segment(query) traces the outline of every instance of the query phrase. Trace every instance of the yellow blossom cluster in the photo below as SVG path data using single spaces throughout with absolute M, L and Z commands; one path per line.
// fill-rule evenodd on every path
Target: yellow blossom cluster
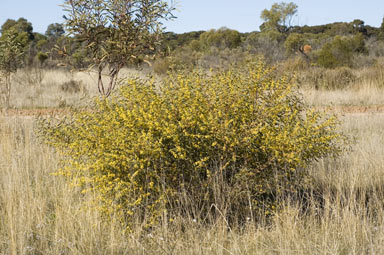
M 277 77 L 272 69 L 260 62 L 243 68 L 211 74 L 193 73 L 180 73 L 171 75 L 160 84 L 153 81 L 131 80 L 112 98 L 96 100 L 92 110 L 77 110 L 65 120 L 58 122 L 47 120 L 42 123 L 41 130 L 49 143 L 62 152 L 66 160 L 63 168 L 59 172 L 85 191 L 97 192 L 102 212 L 121 215 L 129 226 L 136 219 L 141 219 L 151 226 L 165 215 L 171 219 L 179 215 L 187 214 L 196 217 L 212 212 L 212 207 L 233 212 L 234 217 L 247 219 L 266 206 L 268 200 L 279 192 L 299 183 L 306 166 L 314 160 L 341 152 L 344 136 L 337 130 L 338 122 L 336 118 L 305 108 L 292 80 L 286 77 Z M 269 207 L 275 209 L 273 202 Z

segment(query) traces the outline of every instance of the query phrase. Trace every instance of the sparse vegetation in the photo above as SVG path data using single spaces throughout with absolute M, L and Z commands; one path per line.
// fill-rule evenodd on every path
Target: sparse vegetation
M 82 87 L 81 83 L 77 81 L 74 80 L 70 80 L 70 81 L 64 83 L 60 85 L 60 87 L 63 92 L 72 93 L 77 93 L 81 91 Z
M 44 34 L 37 33 L 26 18 L 8 19 L 0 28 L 0 96 L 4 95 L 0 115 L 0 254 L 383 254 L 384 200 L 383 156 L 384 70 L 384 19 L 381 27 L 373 27 L 358 19 L 315 26 L 295 26 L 293 21 L 299 10 L 295 3 L 275 3 L 260 14 L 265 22 L 258 31 L 243 33 L 229 28 L 183 33 L 161 32 L 161 20 L 173 11 L 165 1 L 103 1 L 74 0 L 65 2 L 67 24 L 50 24 Z M 120 88 L 111 94 L 118 72 Z M 89 20 L 100 22 L 98 26 L 90 25 Z M 126 14 L 126 3 L 133 4 Z

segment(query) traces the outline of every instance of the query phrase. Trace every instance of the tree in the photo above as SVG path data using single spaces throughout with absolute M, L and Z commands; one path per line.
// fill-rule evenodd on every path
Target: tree
M 292 20 L 297 11 L 298 6 L 292 2 L 288 3 L 283 2 L 279 3 L 274 3 L 270 10 L 264 9 L 261 14 L 261 18 L 265 21 L 260 28 L 264 33 L 264 31 L 275 30 L 281 33 L 287 33 L 290 29 L 292 25 Z
M 364 21 L 359 19 L 356 19 L 352 21 L 351 24 L 353 27 L 356 33 L 361 33 L 366 36 L 367 36 L 367 29 L 365 27 L 365 23 Z
M 20 18 L 17 20 L 9 19 L 1 26 L 1 30 L 2 34 L 9 33 L 15 35 L 15 41 L 22 46 L 24 52 L 25 52 L 23 62 L 26 63 L 32 63 L 36 53 L 35 52 L 33 47 L 33 43 L 35 39 L 35 33 L 33 33 L 33 25 L 24 18 Z
M 319 52 L 317 62 L 322 66 L 328 68 L 334 68 L 340 66 L 346 66 L 350 67 L 353 66 L 353 58 L 356 53 L 363 54 L 368 53 L 364 40 L 364 36 L 360 33 L 352 37 L 340 36 L 335 36 L 331 42 L 325 43 Z
M 379 36 L 378 34 L 379 39 L 384 40 L 384 17 L 381 24 L 381 25 L 379 29 Z
M 283 47 L 282 42 L 283 44 L 283 35 L 276 31 L 270 31 L 268 32 L 253 32 L 248 35 L 243 44 L 249 53 L 256 55 L 262 55 L 268 63 L 275 63 L 279 61 L 283 60 L 284 56 Z
M 53 38 L 55 39 L 63 35 L 65 32 L 62 24 L 57 23 L 53 23 L 48 26 L 46 31 L 45 34 L 48 38 Z
M 148 57 L 154 53 L 160 41 L 160 37 L 163 29 L 161 20 L 174 17 L 171 14 L 172 8 L 165 1 L 159 0 L 117 0 L 113 1 L 103 0 L 65 0 L 64 9 L 68 14 L 65 24 L 66 29 L 79 40 L 85 44 L 90 55 L 92 64 L 89 68 L 96 67 L 98 74 L 98 87 L 100 94 L 106 97 L 110 95 L 116 84 L 117 76 L 122 67 L 130 62 L 147 61 Z M 109 84 L 105 88 L 102 78 L 102 73 L 106 68 L 109 69 Z
M 44 52 L 40 51 L 39 51 L 36 56 L 39 62 L 41 67 L 42 67 L 44 63 L 48 58 L 48 54 Z
M 12 19 L 7 19 L 3 25 L 1 27 L 1 31 L 2 33 L 5 32 L 11 28 L 16 25 L 16 21 Z
M 224 27 L 217 30 L 213 29 L 202 34 L 201 33 L 200 40 L 201 44 L 207 48 L 213 47 L 222 48 L 234 48 L 238 47 L 241 43 L 241 35 L 238 31 L 229 29 Z
M 25 49 L 29 44 L 34 38 L 33 29 L 32 24 L 25 19 L 24 18 L 20 18 L 16 21 L 11 19 L 9 19 L 2 25 L 1 30 L 2 34 L 4 34 L 8 32 L 16 36 L 15 40 L 21 45 L 22 45 Z
M 1 74 L 5 77 L 5 106 L 8 108 L 10 104 L 11 84 L 11 74 L 17 71 L 21 63 L 24 50 L 24 46 L 19 42 L 18 37 L 18 32 L 13 28 L 11 28 L 2 33 L 2 35 L 0 38 L 0 70 Z
M 8 30 L 12 29 L 16 30 L 19 34 L 26 34 L 28 41 L 30 41 L 34 39 L 33 28 L 32 24 L 29 22 L 24 18 L 20 18 L 16 21 L 12 19 L 9 19 L 2 25 L 1 30 L 2 33 L 6 32 Z
M 286 49 L 286 53 L 289 54 L 300 52 L 308 61 L 310 59 L 305 51 L 304 47 L 308 42 L 303 34 L 293 33 L 291 33 L 287 38 L 284 44 L 284 46 Z

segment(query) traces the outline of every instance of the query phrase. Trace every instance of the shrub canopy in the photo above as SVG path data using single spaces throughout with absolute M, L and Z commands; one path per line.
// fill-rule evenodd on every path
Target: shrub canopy
M 129 223 L 138 216 L 149 224 L 155 224 L 161 215 L 171 219 L 181 214 L 200 219 L 215 215 L 218 210 L 237 220 L 253 217 L 262 211 L 274 210 L 273 199 L 281 192 L 294 191 L 302 179 L 305 167 L 314 160 L 330 155 L 337 155 L 341 150 L 343 135 L 337 131 L 338 119 L 305 108 L 290 78 L 275 78 L 273 70 L 259 63 L 242 70 L 234 70 L 208 75 L 196 73 L 172 75 L 160 84 L 153 81 L 129 80 L 119 93 L 110 99 L 96 100 L 92 110 L 80 110 L 60 122 L 49 120 L 42 122 L 41 129 L 48 142 L 60 151 L 67 157 L 63 167 L 59 172 L 87 191 L 95 191 L 99 196 L 103 213 L 120 213 Z

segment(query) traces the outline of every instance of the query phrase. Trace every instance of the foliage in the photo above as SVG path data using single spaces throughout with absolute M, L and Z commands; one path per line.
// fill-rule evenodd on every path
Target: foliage
M 9 107 L 10 102 L 11 84 L 11 74 L 17 71 L 21 64 L 22 58 L 24 51 L 24 47 L 19 41 L 18 33 L 13 27 L 1 33 L 0 42 L 0 69 L 1 75 L 5 75 L 5 89 L 6 93 L 5 97 L 6 101 L 6 107 Z
M 299 52 L 305 56 L 308 57 L 305 52 L 304 50 L 304 46 L 308 43 L 304 35 L 302 34 L 295 33 L 291 33 L 287 38 L 285 41 L 284 46 L 286 50 L 286 53 L 289 55 Z
M 202 46 L 199 40 L 192 40 L 189 45 L 189 48 L 194 51 L 200 51 L 202 47 Z
M 45 35 L 33 32 L 32 24 L 23 18 L 16 20 L 8 19 L 2 26 L 2 30 L 6 31 L 12 28 L 17 31 L 19 43 L 25 46 L 26 52 L 23 65 L 28 67 L 40 63 L 37 61 L 39 52 L 46 52 L 49 57 L 45 63 L 45 67 L 68 66 L 82 70 L 95 67 L 97 71 L 107 75 L 109 69 L 111 78 L 110 82 L 99 80 L 98 84 L 101 91 L 104 86 L 104 93 L 108 95 L 109 87 L 114 86 L 119 68 L 117 61 L 125 62 L 125 64 L 144 65 L 147 60 L 152 64 L 152 60 L 167 57 L 165 61 L 155 61 L 157 73 L 163 73 L 170 69 L 181 69 L 176 67 L 179 63 L 193 70 L 193 65 L 205 68 L 216 67 L 231 61 L 227 56 L 231 58 L 249 55 L 258 56 L 262 55 L 269 63 L 285 62 L 289 58 L 299 52 L 307 61 L 319 59 L 318 64 L 332 68 L 339 66 L 360 66 L 356 61 L 362 62 L 366 66 L 372 66 L 380 55 L 379 51 L 380 45 L 370 48 L 370 57 L 366 55 L 368 49 L 363 45 L 369 41 L 384 38 L 380 33 L 384 29 L 366 25 L 363 20 L 356 19 L 351 22 L 336 22 L 328 24 L 313 26 L 292 26 L 292 20 L 297 12 L 297 5 L 290 3 L 276 3 L 261 13 L 265 21 L 260 27 L 261 32 L 243 33 L 227 28 L 205 31 L 195 31 L 179 34 L 171 32 L 161 33 L 161 43 L 156 39 L 156 33 L 145 31 L 144 35 L 138 35 L 139 29 L 134 20 L 141 20 L 133 13 L 118 16 L 119 8 L 114 9 L 115 14 L 109 12 L 99 3 L 108 2 L 109 7 L 118 3 L 114 1 L 67 0 L 65 6 L 69 14 L 65 16 L 68 26 L 75 19 L 84 26 L 72 29 L 72 36 L 64 35 L 64 28 L 62 24 L 55 23 L 48 26 Z M 349 42 L 344 45 L 351 49 L 345 50 L 331 44 L 336 35 L 349 39 L 355 36 L 358 49 Z M 308 44 L 312 51 L 311 56 L 302 48 Z M 124 3 L 130 3 L 140 4 L 140 0 L 131 0 Z M 161 17 L 157 16 L 154 23 L 160 25 Z M 148 35 L 153 36 L 148 44 L 145 43 Z M 128 51 L 120 50 L 128 45 L 132 46 Z M 80 2 L 90 4 L 83 8 Z M 79 13 L 87 17 L 81 20 Z M 76 8 L 72 8 L 71 2 L 76 4 Z M 172 16 L 164 13 L 163 18 Z M 121 22 L 122 18 L 126 21 L 131 18 L 127 23 Z M 160 5 L 160 1 L 151 0 Z M 135 9 L 137 14 L 141 7 Z M 98 16 L 98 9 L 102 15 Z M 85 15 L 88 11 L 92 15 Z M 125 30 L 125 34 L 118 31 Z M 103 40 L 109 36 L 110 40 Z M 187 59 L 184 64 L 182 58 Z M 89 28 L 89 32 L 84 31 Z
M 25 24 L 26 20 L 21 18 L 17 21 L 17 22 L 13 20 L 7 20 L 3 25 L 1 30 L 2 32 L 2 37 L 7 37 L 11 36 L 13 38 L 12 40 L 24 48 L 26 48 L 30 42 L 31 32 L 32 27 L 29 23 Z
M 38 49 L 42 49 L 44 47 L 48 44 L 48 41 L 44 39 L 40 39 L 42 40 L 38 40 L 36 44 L 36 48 Z
M 348 42 L 346 39 L 339 36 L 336 36 L 332 42 L 324 44 L 318 56 L 317 63 L 321 66 L 328 68 L 334 68 L 338 66 L 349 66 L 353 63 L 351 62 L 352 58 L 352 53 L 349 47 Z
M 31 23 L 29 22 L 24 18 L 19 18 L 17 21 L 12 19 L 9 19 L 2 25 L 1 30 L 2 33 L 6 32 L 6 31 L 11 29 L 15 30 L 20 34 L 24 34 L 27 36 L 27 40 L 30 41 L 34 39 L 33 28 Z
M 57 23 L 53 23 L 53 24 L 48 25 L 47 29 L 45 33 L 45 35 L 49 38 L 57 38 L 63 35 L 64 35 L 65 32 L 62 24 Z
M 193 50 L 189 47 L 181 47 L 171 52 L 169 56 L 163 59 L 164 61 L 157 59 L 154 64 L 153 69 L 157 69 L 158 73 L 165 73 L 170 70 L 174 71 L 187 70 L 191 71 L 195 69 L 200 67 L 199 64 L 199 59 L 204 55 L 199 52 Z M 163 72 L 160 71 L 163 70 Z
M 328 68 L 334 68 L 340 66 L 347 66 L 351 67 L 353 64 L 353 56 L 357 53 L 365 54 L 367 51 L 364 40 L 362 34 L 357 34 L 356 36 L 350 37 L 335 36 L 332 42 L 325 43 L 319 53 L 317 61 L 319 65 Z
M 334 22 L 330 28 L 326 32 L 329 36 L 333 36 L 338 35 L 345 36 L 350 35 L 355 33 L 355 30 L 352 24 L 351 23 L 343 22 Z
M 38 51 L 35 46 L 37 41 L 43 39 L 43 38 L 36 33 L 33 33 L 33 25 L 24 18 L 20 18 L 17 20 L 8 19 L 2 26 L 1 29 L 2 33 L 11 33 L 15 35 L 15 41 L 22 46 L 25 54 L 22 63 L 18 64 L 28 65 L 32 64 L 36 58 L 35 58 Z
M 70 65 L 74 67 L 79 70 L 86 68 L 87 66 L 92 64 L 91 59 L 89 59 L 88 53 L 87 49 L 85 49 L 81 47 L 80 47 L 71 53 Z
M 261 14 L 261 18 L 265 21 L 261 27 L 261 31 L 268 31 L 273 30 L 277 31 L 281 33 L 285 33 L 289 31 L 291 27 L 292 19 L 297 12 L 298 6 L 292 2 L 288 3 L 282 2 L 280 3 L 274 3 L 270 10 L 264 9 Z
M 23 52 L 23 46 L 18 40 L 17 32 L 15 30 L 11 29 L 4 32 L 3 32 L 1 37 L 0 38 L 0 70 L 4 72 L 9 73 L 16 72 L 16 71 L 20 64 L 20 60 L 21 55 Z
M 367 28 L 365 27 L 365 23 L 364 21 L 359 19 L 356 19 L 352 21 L 351 24 L 353 26 L 355 33 L 360 33 L 364 35 L 365 36 L 369 35 L 368 34 Z
M 48 58 L 48 54 L 44 52 L 39 51 L 37 54 L 37 58 L 40 64 L 41 67 Z
M 60 121 L 50 120 L 42 121 L 40 130 L 49 143 L 64 155 L 63 168 L 57 173 L 65 176 L 85 192 L 95 192 L 98 196 L 101 211 L 109 215 L 121 215 L 130 227 L 134 218 L 139 218 L 150 226 L 159 221 L 161 216 L 168 221 L 179 215 L 202 220 L 224 214 L 228 222 L 245 222 L 247 217 L 255 217 L 261 213 L 268 213 L 276 209 L 276 197 L 286 192 L 294 192 L 302 183 L 306 167 L 314 160 L 330 155 L 338 155 L 341 151 L 343 136 L 337 129 L 338 119 L 305 108 L 290 79 L 286 77 L 275 78 L 273 71 L 261 63 L 250 65 L 244 70 L 234 70 L 208 75 L 193 73 L 172 75 L 160 85 L 152 81 L 130 80 L 117 94 L 108 99 L 98 99 L 91 109 L 78 110 L 72 116 Z
M 79 35 L 78 39 L 85 42 L 94 64 L 97 68 L 99 77 L 98 82 L 98 88 L 100 93 L 104 96 L 109 96 L 115 86 L 117 76 L 122 67 L 130 62 L 141 61 L 154 51 L 159 44 L 159 38 L 161 34 L 162 28 L 161 20 L 167 18 L 170 13 L 171 9 L 165 1 L 159 0 L 118 0 L 114 1 L 98 0 L 66 0 L 64 7 L 69 16 L 66 19 L 65 25 L 67 30 L 74 35 Z M 105 68 L 109 68 L 109 73 L 110 79 L 108 87 L 105 88 L 102 79 L 102 73 Z
M 212 47 L 222 48 L 229 48 L 231 49 L 240 46 L 241 42 L 242 42 L 240 33 L 238 31 L 229 29 L 227 28 L 220 28 L 222 29 L 215 30 L 213 29 L 209 31 L 203 33 L 200 37 L 200 42 L 202 46 L 206 49 L 208 49 Z
M 322 25 L 310 26 L 306 25 L 302 26 L 294 26 L 291 28 L 291 32 L 301 33 L 324 34 L 329 36 L 344 35 L 353 35 L 358 33 L 362 33 L 365 37 L 375 37 L 379 34 L 379 29 L 375 27 L 367 26 L 363 20 L 356 19 L 351 22 L 336 22 Z
M 171 32 L 165 32 L 163 35 L 163 42 L 162 47 L 163 47 L 162 51 L 168 51 L 167 53 L 173 52 L 175 50 L 184 46 L 188 45 L 194 40 L 199 40 L 201 34 L 205 32 L 206 31 L 191 31 L 193 32 L 181 33 L 183 34 L 178 34 Z
M 378 37 L 380 40 L 384 40 L 384 19 L 383 17 L 381 25 L 379 29 L 379 32 Z
M 262 33 L 254 32 L 249 34 L 245 40 L 243 44 L 244 48 L 251 54 L 262 55 L 265 59 L 265 60 L 271 63 L 275 63 L 281 61 L 284 57 L 283 45 L 284 39 L 281 33 L 274 31 L 270 31 L 266 32 L 260 32 Z

